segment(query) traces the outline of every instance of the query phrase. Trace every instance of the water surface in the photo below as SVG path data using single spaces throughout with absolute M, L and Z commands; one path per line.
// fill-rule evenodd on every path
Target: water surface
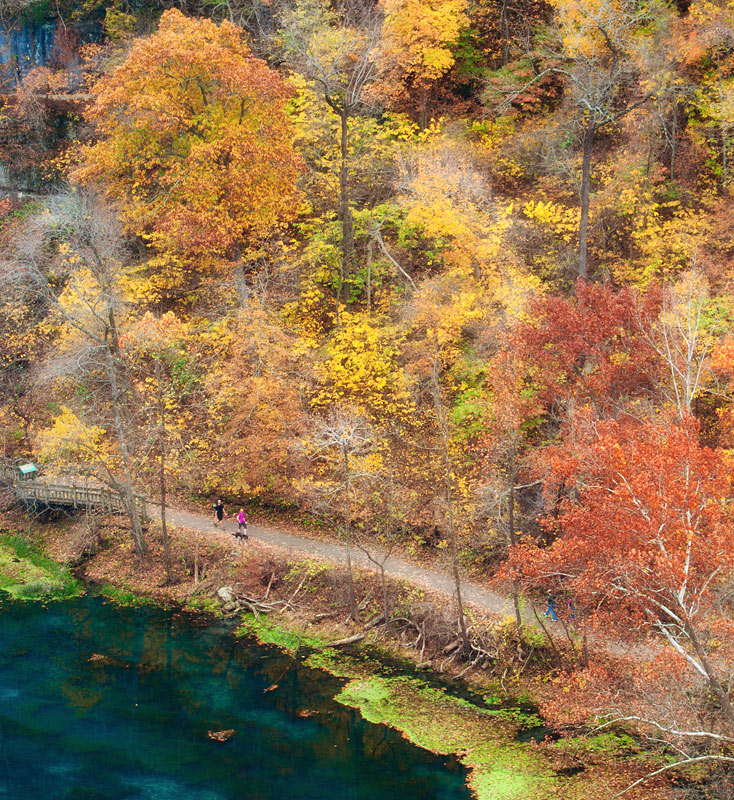
M 468 800 L 464 769 L 453 760 L 437 757 L 412 745 L 391 729 L 365 722 L 356 711 L 333 702 L 339 681 L 271 648 L 234 639 L 225 623 L 210 624 L 190 615 L 153 608 L 120 608 L 92 596 L 47 606 L 0 600 L 0 799 L 6 800 L 290 800 Z M 208 732 L 234 728 L 236 735 L 225 743 L 210 740 Z

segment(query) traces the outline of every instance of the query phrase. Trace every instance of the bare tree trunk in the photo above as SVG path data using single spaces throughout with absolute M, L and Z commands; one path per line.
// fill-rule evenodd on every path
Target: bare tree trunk
M 512 480 L 509 492 L 508 523 L 508 529 L 510 546 L 514 547 L 517 543 L 514 518 L 514 490 L 515 476 L 514 471 L 511 476 Z M 518 633 L 522 632 L 522 618 L 519 600 L 519 590 L 517 581 L 513 577 L 512 584 L 512 596 Z
M 342 298 L 345 303 L 351 302 L 351 288 L 352 266 L 354 247 L 354 228 L 353 217 L 349 201 L 349 168 L 348 127 L 349 117 L 347 109 L 343 108 L 339 111 L 341 129 L 340 144 L 340 218 L 342 225 L 342 264 L 341 287 Z
M 717 698 L 721 706 L 722 711 L 730 727 L 730 731 L 734 732 L 734 708 L 729 698 L 728 692 L 718 679 L 710 662 L 709 661 L 705 650 L 701 643 L 695 628 L 688 619 L 685 619 L 683 627 L 692 644 L 707 678 L 709 686 Z
M 385 621 L 385 625 L 388 633 L 392 633 L 392 626 L 389 607 L 389 602 L 387 590 L 387 586 L 384 560 L 380 565 L 380 574 L 383 602 L 383 612 Z
M 121 400 L 122 395 L 110 342 L 108 341 L 105 355 L 106 369 L 111 392 L 114 426 L 123 466 L 123 479 L 122 483 L 125 507 L 131 524 L 133 540 L 139 560 L 142 564 L 145 553 L 141 522 L 136 503 L 132 473 L 132 464 L 125 427 L 122 417 Z
M 351 510 L 350 503 L 351 481 L 349 454 L 345 447 L 343 451 L 345 464 L 345 534 L 346 556 L 348 580 L 348 588 L 350 615 L 356 615 L 356 602 L 351 557 Z
M 366 290 L 367 310 L 368 314 L 371 314 L 372 303 L 371 290 L 371 276 L 372 270 L 373 250 L 374 244 L 373 239 L 369 241 L 367 251 L 367 258 L 366 267 L 367 271 L 366 280 Z
M 165 452 L 161 449 L 160 456 L 160 467 L 159 474 L 161 505 L 160 516 L 162 537 L 164 549 L 164 562 L 166 574 L 166 581 L 169 585 L 173 583 L 173 578 L 172 563 L 170 545 L 167 528 L 166 509 L 166 491 L 165 468 Z
M 509 64 L 509 43 L 510 37 L 508 7 L 508 0 L 503 0 L 502 5 L 500 19 L 502 50 L 502 62 L 505 67 Z
M 441 438 L 444 467 L 444 483 L 445 499 L 447 506 L 447 516 L 452 573 L 455 587 L 458 621 L 463 650 L 465 654 L 470 650 L 461 590 L 461 579 L 458 567 L 456 532 L 454 514 L 449 430 L 440 392 L 438 343 L 434 340 L 433 389 L 434 408 Z
M 722 143 L 722 184 L 725 190 L 728 183 L 728 126 L 724 121 L 723 107 L 724 105 L 724 93 L 721 66 L 720 57 L 717 61 L 718 83 L 720 97 L 720 101 L 722 108 L 722 121 L 720 126 L 720 130 Z
M 421 89 L 421 96 L 419 118 L 419 126 L 421 130 L 425 130 L 428 125 L 429 97 L 429 90 L 427 86 L 423 86 Z
M 578 269 L 578 275 L 586 281 L 588 278 L 587 254 L 590 200 L 590 179 L 592 151 L 596 128 L 593 122 L 588 122 L 583 142 L 582 167 L 582 174 L 579 192 L 580 202 Z
M 677 103 L 674 99 L 673 106 L 673 113 L 671 139 L 671 149 L 670 172 L 670 181 L 674 183 L 676 176 L 677 137 L 677 124 L 678 110 Z
M 162 389 L 162 373 L 159 360 L 156 360 L 156 373 L 158 384 L 159 443 L 159 469 L 160 507 L 161 530 L 164 549 L 164 560 L 166 575 L 167 584 L 173 584 L 173 575 L 170 545 L 167 528 L 166 509 L 166 494 L 165 461 L 167 442 L 165 422 L 165 406 Z

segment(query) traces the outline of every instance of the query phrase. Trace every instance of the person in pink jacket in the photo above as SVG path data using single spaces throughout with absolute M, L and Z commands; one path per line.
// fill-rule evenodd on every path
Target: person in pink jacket
M 244 509 L 240 508 L 237 518 L 238 524 L 238 531 L 236 536 L 243 541 L 245 541 L 248 539 L 247 528 L 247 524 Z

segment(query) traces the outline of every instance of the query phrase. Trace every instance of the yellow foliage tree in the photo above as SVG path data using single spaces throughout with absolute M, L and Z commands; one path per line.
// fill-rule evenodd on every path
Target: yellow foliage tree
M 106 191 L 119 202 L 132 231 L 147 238 L 157 252 L 171 252 L 195 262 L 198 270 L 225 260 L 238 262 L 251 240 L 271 234 L 273 227 L 295 215 L 295 181 L 301 170 L 301 161 L 292 149 L 292 130 L 286 111 L 287 88 L 283 80 L 261 60 L 254 57 L 244 39 L 243 31 L 226 20 L 218 26 L 211 21 L 188 18 L 173 8 L 163 13 L 157 33 L 135 41 L 124 62 L 100 80 L 93 90 L 94 101 L 86 115 L 96 125 L 97 141 L 81 150 L 84 162 L 76 174 L 84 181 L 103 181 Z
M 96 425 L 88 425 L 73 411 L 67 406 L 62 405 L 51 426 L 38 432 L 36 439 L 36 444 L 40 460 L 51 464 L 91 465 L 106 461 L 110 455 L 105 440 L 106 430 Z
M 394 326 L 365 315 L 347 312 L 343 314 L 342 323 L 336 331 L 328 346 L 328 355 L 316 369 L 321 384 L 312 399 L 312 405 L 317 408 L 325 408 L 346 403 L 374 420 L 408 421 L 414 411 L 405 376 L 398 363 L 400 339 Z
M 386 16 L 383 26 L 383 60 L 389 65 L 388 76 L 383 85 L 383 92 L 393 96 L 409 87 L 417 88 L 421 91 L 420 106 L 421 125 L 425 126 L 428 122 L 428 103 L 430 88 L 454 66 L 455 58 L 452 47 L 469 23 L 467 14 L 468 0 L 379 0 Z
M 467 14 L 468 0 L 380 0 L 386 15 L 383 30 L 385 57 L 395 61 L 405 74 L 411 77 L 417 85 L 427 85 L 439 79 L 453 66 L 455 59 L 451 46 L 458 38 L 460 33 L 470 23 Z

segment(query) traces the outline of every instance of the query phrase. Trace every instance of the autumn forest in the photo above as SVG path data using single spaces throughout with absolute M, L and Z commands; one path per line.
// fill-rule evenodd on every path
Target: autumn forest
M 133 493 L 209 510 L 212 498 L 326 530 L 356 548 L 395 550 L 438 566 L 457 581 L 468 574 L 513 598 L 514 618 L 504 623 L 522 665 L 532 647 L 522 636 L 530 600 L 541 613 L 549 602 L 574 631 L 542 697 L 543 717 L 563 731 L 620 726 L 662 752 L 659 781 L 635 797 L 731 798 L 734 780 L 734 149 L 734 1 L 718 0 L 188 0 L 179 2 L 0 0 L 0 16 L 6 33 L 52 17 L 56 25 L 54 54 L 40 63 L 11 54 L 2 65 L 0 111 L 0 458 L 5 466 L 32 460 L 48 475 L 91 477 L 126 498 L 130 560 L 144 569 L 150 542 L 161 533 L 140 520 Z M 459 596 L 456 634 L 467 664 L 479 658 Z

